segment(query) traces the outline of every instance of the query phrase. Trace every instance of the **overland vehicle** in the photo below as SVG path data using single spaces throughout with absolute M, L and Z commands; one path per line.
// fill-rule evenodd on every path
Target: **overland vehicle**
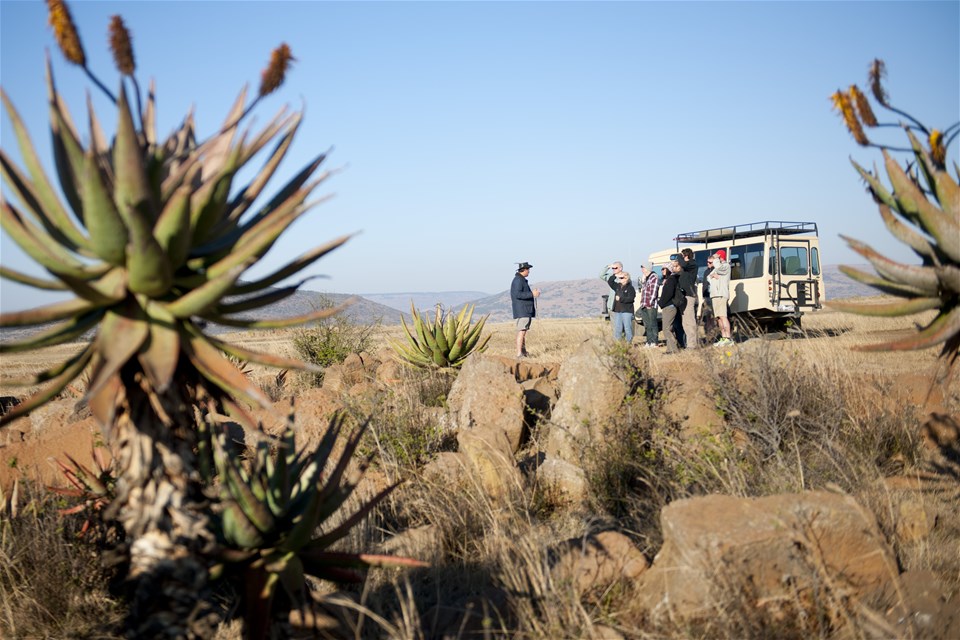
M 682 247 L 689 246 L 694 252 L 698 268 L 698 283 L 702 278 L 707 256 L 725 248 L 731 269 L 729 310 L 732 324 L 772 331 L 799 330 L 804 310 L 821 310 L 825 297 L 817 225 L 812 222 L 763 221 L 754 223 L 682 233 L 675 238 L 676 248 L 655 252 L 649 256 L 649 264 L 659 277 L 661 268 L 677 257 Z

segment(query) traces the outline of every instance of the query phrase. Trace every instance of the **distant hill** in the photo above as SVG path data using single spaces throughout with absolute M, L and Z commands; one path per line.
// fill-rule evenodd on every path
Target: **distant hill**
M 409 314 L 411 300 L 418 310 L 433 309 L 438 302 L 445 308 L 460 308 L 465 303 L 486 297 L 487 293 L 476 291 L 446 291 L 442 292 L 415 292 L 393 293 L 363 293 L 359 294 L 362 298 Z

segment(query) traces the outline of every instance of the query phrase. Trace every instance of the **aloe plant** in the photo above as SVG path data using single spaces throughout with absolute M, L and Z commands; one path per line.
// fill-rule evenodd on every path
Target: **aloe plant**
M 863 242 L 841 235 L 851 248 L 870 262 L 877 273 L 872 274 L 843 265 L 840 270 L 850 277 L 895 297 L 895 301 L 877 304 L 845 302 L 830 303 L 837 309 L 865 315 L 882 316 L 906 316 L 929 310 L 937 311 L 932 321 L 912 335 L 898 340 L 865 346 L 863 350 L 916 350 L 941 345 L 940 359 L 946 366 L 947 377 L 955 376 L 960 342 L 960 170 L 954 161 L 952 177 L 946 168 L 947 150 L 960 131 L 960 121 L 942 130 L 928 128 L 908 113 L 892 106 L 882 83 L 885 72 L 884 61 L 877 59 L 872 63 L 868 79 L 874 100 L 886 110 L 902 118 L 899 124 L 910 143 L 907 149 L 871 141 L 863 129 L 897 125 L 879 122 L 866 95 L 854 84 L 846 93 L 838 91 L 832 95 L 833 102 L 858 145 L 880 148 L 890 188 L 882 183 L 877 171 L 870 172 L 852 160 L 854 168 L 866 182 L 888 231 L 918 254 L 921 264 L 902 264 L 885 257 Z M 912 153 L 912 160 L 904 169 L 891 154 L 892 150 Z
M 247 329 L 293 326 L 333 315 L 339 309 L 327 309 L 295 318 L 250 321 L 241 315 L 294 294 L 303 281 L 278 288 L 272 286 L 296 275 L 348 239 L 339 237 L 298 257 L 266 276 L 241 280 L 292 223 L 314 207 L 309 197 L 326 175 L 315 175 L 326 155 L 319 154 L 264 202 L 264 190 L 292 144 L 303 113 L 283 110 L 258 131 L 240 128 L 255 104 L 281 85 L 293 58 L 286 44 L 274 50 L 255 99 L 248 103 L 242 90 L 219 131 L 199 142 L 191 115 L 165 140 L 157 138 L 154 87 L 142 104 L 128 31 L 118 16 L 110 24 L 110 43 L 121 80 L 115 95 L 93 76 L 66 3 L 48 0 L 51 24 L 61 51 L 116 102 L 116 130 L 109 144 L 95 112 L 89 107 L 86 136 L 81 136 L 56 87 L 48 58 L 46 75 L 50 123 L 59 192 L 45 170 L 19 114 L 5 93 L 1 95 L 18 142 L 23 169 L 0 150 L 0 170 L 14 202 L 3 198 L 0 222 L 11 239 L 50 276 L 40 278 L 0 266 L 0 276 L 38 289 L 70 292 L 72 299 L 39 308 L 0 314 L 0 327 L 48 326 L 25 340 L 0 344 L 0 353 L 11 353 L 71 342 L 93 329 L 95 335 L 75 356 L 19 382 L 46 386 L 0 419 L 2 426 L 45 403 L 85 370 L 89 370 L 88 402 L 109 441 L 119 447 L 120 473 L 106 517 L 117 517 L 126 532 L 125 552 L 130 563 L 128 633 L 136 637 L 206 635 L 210 613 L 209 556 L 217 550 L 206 482 L 214 474 L 209 425 L 231 420 L 255 430 L 248 406 L 272 407 L 267 396 L 228 361 L 228 356 L 279 368 L 313 368 L 296 360 L 252 351 L 207 334 L 207 322 Z M 271 145 L 264 164 L 246 184 L 234 184 L 253 156 Z
M 264 440 L 258 443 L 249 466 L 243 464 L 222 434 L 216 441 L 216 459 L 222 508 L 217 519 L 222 562 L 215 567 L 214 574 L 231 573 L 240 577 L 244 587 L 239 608 L 244 618 L 247 636 L 265 638 L 271 620 L 285 620 L 292 609 L 307 610 L 311 601 L 305 579 L 307 575 L 338 582 L 360 582 L 364 578 L 354 570 L 380 566 L 424 567 L 425 563 L 408 558 L 332 551 L 330 547 L 345 536 L 399 485 L 398 481 L 362 504 L 336 527 L 327 527 L 330 516 L 343 508 L 369 464 L 369 459 L 352 472 L 348 466 L 368 423 L 355 430 L 335 458 L 334 448 L 344 429 L 345 420 L 340 414 L 333 417 L 318 447 L 313 452 L 297 450 L 293 414 L 274 454 L 270 451 L 274 443 Z M 274 605 L 278 587 L 282 587 L 283 606 Z
M 450 313 L 444 313 L 441 304 L 436 306 L 435 318 L 431 319 L 419 313 L 411 302 L 411 314 L 413 321 L 413 331 L 409 328 L 401 315 L 401 322 L 407 339 L 406 343 L 391 341 L 392 348 L 404 362 L 419 368 L 459 368 L 470 354 L 484 352 L 491 336 L 481 339 L 483 328 L 488 316 L 483 316 L 475 325 L 471 326 L 471 320 L 474 309 L 474 305 L 465 305 L 456 316 Z

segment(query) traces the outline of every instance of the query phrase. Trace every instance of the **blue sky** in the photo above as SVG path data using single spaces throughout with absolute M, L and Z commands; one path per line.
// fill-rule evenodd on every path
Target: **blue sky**
M 255 276 L 339 234 L 361 232 L 345 246 L 313 266 L 311 289 L 342 293 L 471 290 L 495 293 L 508 288 L 517 261 L 532 262 L 532 282 L 592 277 L 613 259 L 635 273 L 650 252 L 669 247 L 677 232 L 771 219 L 818 222 L 826 264 L 863 263 L 837 235 L 849 234 L 896 258 L 913 261 L 912 255 L 889 236 L 848 159 L 870 166 L 881 161 L 879 151 L 857 147 L 830 106 L 829 94 L 854 82 L 865 88 L 868 65 L 875 56 L 887 62 L 890 101 L 932 127 L 945 128 L 960 118 L 960 2 L 404 2 L 80 1 L 70 3 L 92 69 L 113 89 L 118 81 L 106 44 L 109 17 L 119 12 L 132 33 L 141 85 L 156 79 L 161 136 L 172 131 L 193 104 L 201 135 L 214 133 L 244 83 L 255 92 L 272 48 L 288 42 L 297 61 L 281 90 L 267 99 L 256 112 L 262 124 L 284 104 L 307 109 L 305 121 L 274 188 L 320 151 L 333 147 L 328 166 L 344 169 L 320 188 L 335 197 L 296 223 Z M 56 80 L 78 123 L 86 121 L 85 96 L 90 89 L 101 122 L 112 128 L 113 112 L 79 69 L 67 64 L 53 42 L 43 1 L 0 0 L 0 83 L 23 115 L 40 151 L 49 158 L 43 72 L 44 50 L 51 49 Z M 4 280 L 0 285 L 0 304 L 7 310 L 43 300 Z M 2 263 L 21 270 L 30 270 L 16 246 L 2 238 Z M 4 113 L 0 141 L 6 153 L 19 157 Z M 875 138 L 899 144 L 903 136 L 890 130 Z

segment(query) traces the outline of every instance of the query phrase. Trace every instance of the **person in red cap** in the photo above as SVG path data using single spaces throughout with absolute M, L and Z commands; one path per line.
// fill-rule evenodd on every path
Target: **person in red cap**
M 720 249 L 713 254 L 714 264 L 714 270 L 709 274 L 710 284 L 710 297 L 713 313 L 720 328 L 721 337 L 714 346 L 725 346 L 733 343 L 731 336 L 731 327 L 728 316 L 728 310 L 730 282 L 730 266 L 726 259 L 726 253 L 724 249 Z

